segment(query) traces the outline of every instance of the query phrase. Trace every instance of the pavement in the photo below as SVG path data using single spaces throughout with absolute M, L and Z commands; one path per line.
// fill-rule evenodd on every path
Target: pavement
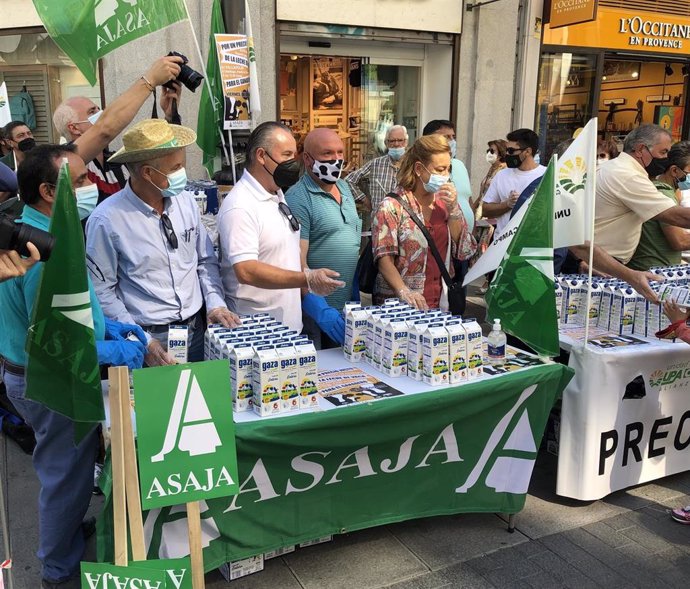
M 609 495 L 600 501 L 583 502 L 555 496 L 557 458 L 543 451 L 539 454 L 524 511 L 517 515 L 515 533 L 507 533 L 506 517 L 499 514 L 467 514 L 421 519 L 335 536 L 333 541 L 306 548 L 266 561 L 264 571 L 227 583 L 216 570 L 206 575 L 206 588 L 213 589 L 230 586 L 234 589 L 353 589 L 522 588 L 672 588 L 687 589 L 690 585 L 690 528 L 671 521 L 669 508 L 690 504 L 690 471 Z M 37 540 L 37 506 L 38 484 L 29 458 L 13 441 L 0 438 L 0 474 L 8 506 L 15 589 L 38 589 L 40 585 L 40 565 L 35 555 Z M 475 289 L 471 290 L 469 314 L 484 317 L 483 300 Z M 95 560 L 95 538 L 90 539 L 85 560 Z M 97 513 L 103 501 L 95 496 L 89 513 Z

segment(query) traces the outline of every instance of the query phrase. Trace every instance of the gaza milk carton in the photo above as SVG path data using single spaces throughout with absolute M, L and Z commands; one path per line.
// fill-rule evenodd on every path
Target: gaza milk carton
M 568 281 L 568 288 L 566 308 L 565 319 L 565 323 L 569 325 L 577 325 L 584 324 L 584 308 L 586 304 L 587 286 L 587 281 L 580 278 L 575 278 Z
M 304 409 L 318 407 L 318 371 L 316 351 L 313 342 L 308 339 L 304 338 L 294 343 L 295 352 L 298 365 L 298 377 L 300 400 L 300 407 Z
M 562 324 L 564 319 L 563 306 L 564 301 L 563 294 L 563 288 L 559 281 L 555 280 L 554 282 L 556 309 L 558 326 Z
M 179 363 L 187 363 L 188 359 L 188 345 L 189 329 L 188 325 L 170 325 L 168 331 L 168 353 L 173 359 Z
M 350 302 L 346 302 L 343 308 L 343 313 L 345 317 L 346 315 L 352 311 L 356 310 L 360 310 L 363 308 L 362 307 L 361 303 L 354 301 L 348 301 Z
M 463 325 L 466 335 L 468 374 L 468 380 L 479 378 L 483 373 L 483 339 L 481 327 L 474 317 L 463 320 Z
M 599 319 L 596 326 L 609 331 L 613 299 L 613 295 L 616 289 L 617 281 L 613 280 L 609 280 L 601 286 L 602 291 L 599 316 Z
M 300 400 L 299 381 L 297 357 L 294 347 L 290 342 L 276 344 L 276 349 L 280 364 L 280 390 L 282 409 L 283 412 L 298 411 L 300 408 Z
M 374 326 L 379 316 L 388 312 L 380 307 L 371 307 L 367 317 L 367 326 L 366 339 L 365 352 L 364 356 L 368 364 L 373 365 L 374 339 Z
M 262 322 L 269 321 L 274 321 L 274 319 L 270 314 L 265 312 L 260 312 L 262 313 L 256 313 L 252 315 L 252 319 Z
M 448 333 L 443 325 L 435 324 L 430 324 L 422 336 L 423 360 L 423 382 L 436 386 L 449 384 L 449 356 Z
M 220 324 L 210 324 L 207 328 L 204 334 L 204 360 L 209 360 L 210 358 L 211 340 L 214 334 L 219 331 L 225 329 L 230 329 L 226 328 Z
M 457 384 L 467 380 L 468 376 L 467 337 L 461 320 L 454 320 L 446 323 L 445 327 L 449 338 L 449 356 L 450 384 Z
M 634 319 L 636 299 L 635 291 L 629 286 L 624 284 L 618 286 L 613 293 L 609 330 L 613 332 L 625 335 L 631 335 L 634 328 Z
M 394 317 L 384 326 L 382 348 L 381 370 L 383 373 L 393 377 L 403 376 L 407 375 L 407 358 L 408 336 L 409 333 L 407 323 L 403 317 Z
M 421 382 L 423 374 L 423 348 L 421 339 L 423 334 L 426 330 L 431 322 L 429 319 L 419 319 L 408 322 L 408 341 L 407 364 L 407 376 Z
M 590 327 L 598 325 L 602 300 L 603 286 L 598 282 L 593 282 L 591 286 L 591 296 L 589 308 L 587 315 Z M 583 306 L 586 305 L 586 297 L 583 302 Z
M 231 383 L 231 395 L 234 411 L 239 412 L 251 410 L 253 405 L 253 361 L 254 351 L 250 343 L 237 343 L 231 348 L 229 356 Z
M 374 324 L 374 336 L 372 358 L 372 364 L 376 369 L 381 370 L 381 364 L 383 348 L 383 331 L 394 315 L 389 314 L 381 314 L 376 317 Z
M 645 298 L 638 294 L 636 298 L 633 335 L 644 337 L 653 337 L 655 330 L 650 329 L 652 323 L 651 316 L 651 305 L 655 304 L 648 301 Z
M 252 365 L 253 375 L 253 389 L 254 411 L 262 416 L 278 414 L 282 412 L 282 405 L 280 395 L 281 378 L 280 369 L 280 359 L 277 351 L 273 345 L 262 345 L 255 348 Z
M 367 312 L 359 308 L 355 308 L 346 313 L 345 326 L 345 335 L 343 347 L 344 357 L 351 362 L 358 362 L 362 360 L 366 352 L 367 322 Z
M 243 338 L 236 337 L 222 340 L 222 348 L 220 354 L 219 359 L 224 359 L 230 361 L 231 353 L 235 346 L 241 343 L 246 343 Z

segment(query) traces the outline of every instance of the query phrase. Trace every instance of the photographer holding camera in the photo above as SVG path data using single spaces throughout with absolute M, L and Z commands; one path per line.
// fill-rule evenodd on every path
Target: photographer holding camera
M 31 255 L 29 258 L 22 258 L 17 251 L 9 250 L 4 250 L 0 249 L 0 282 L 25 275 L 28 269 L 30 269 L 36 262 L 40 261 L 40 254 L 38 250 L 30 241 L 27 246 Z

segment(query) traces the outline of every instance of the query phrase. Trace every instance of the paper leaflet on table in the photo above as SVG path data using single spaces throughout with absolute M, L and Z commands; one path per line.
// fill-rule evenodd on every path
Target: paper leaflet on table
M 319 394 L 325 399 L 336 406 L 348 405 L 403 395 L 404 393 L 381 381 L 377 377 L 367 374 L 358 368 L 348 368 L 319 372 Z
M 585 127 L 559 160 L 556 175 L 556 189 L 554 199 L 554 248 L 584 244 L 588 239 L 588 230 L 591 226 L 594 213 L 594 182 L 589 181 L 596 173 L 597 121 L 594 117 Z M 465 285 L 496 269 L 502 260 L 526 211 L 529 200 L 524 203 L 499 236 L 495 236 L 488 249 L 468 272 L 463 282 Z

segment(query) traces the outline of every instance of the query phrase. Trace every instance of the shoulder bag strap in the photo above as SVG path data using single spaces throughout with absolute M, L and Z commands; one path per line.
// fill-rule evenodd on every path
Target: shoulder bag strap
M 403 199 L 401 199 L 396 193 L 390 193 L 387 195 L 397 200 L 410 217 L 420 229 L 428 243 L 428 245 L 441 273 L 445 283 L 449 288 L 452 284 L 452 279 L 432 237 L 425 225 L 415 214 Z

